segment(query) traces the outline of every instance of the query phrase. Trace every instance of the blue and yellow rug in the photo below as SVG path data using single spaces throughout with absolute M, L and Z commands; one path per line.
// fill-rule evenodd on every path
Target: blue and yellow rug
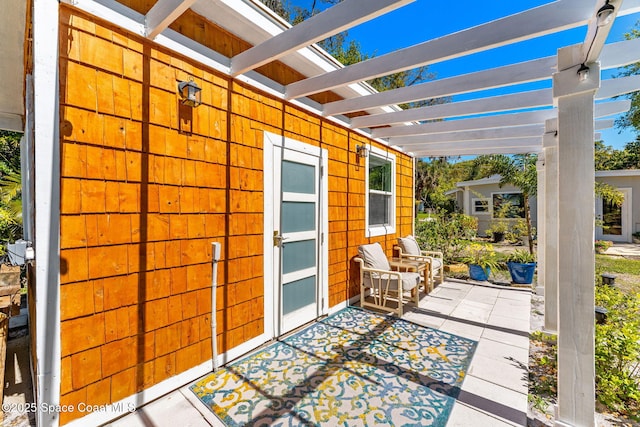
M 246 358 L 231 364 L 194 383 L 190 388 L 227 426 L 372 426 L 376 425 L 417 426 L 445 426 L 476 347 L 476 342 L 389 316 L 374 313 L 353 307 L 349 307 Z

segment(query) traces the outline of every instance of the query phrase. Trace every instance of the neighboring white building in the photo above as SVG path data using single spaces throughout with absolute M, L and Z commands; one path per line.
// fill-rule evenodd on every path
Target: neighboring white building
M 632 242 L 632 233 L 640 231 L 640 169 L 626 170 L 596 171 L 595 176 L 597 181 L 612 185 L 624 193 L 624 203 L 618 207 L 597 198 L 595 208 L 596 218 L 603 221 L 602 227 L 596 227 L 596 238 L 618 242 Z M 499 186 L 500 176 L 495 175 L 490 177 L 477 180 L 461 182 L 457 183 L 457 188 L 450 193 L 464 213 L 478 218 L 478 233 L 483 235 L 495 217 L 496 207 L 506 199 L 515 207 L 522 207 L 521 191 L 516 187 L 509 185 Z M 530 201 L 532 225 L 536 228 L 537 222 L 537 199 L 533 196 Z M 507 221 L 516 222 L 516 215 Z M 524 218 L 523 210 L 520 217 Z

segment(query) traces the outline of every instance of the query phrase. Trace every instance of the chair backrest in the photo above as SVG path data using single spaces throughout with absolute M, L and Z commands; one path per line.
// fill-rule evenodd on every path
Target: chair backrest
M 408 235 L 409 236 L 398 238 L 397 240 L 403 254 L 408 255 L 421 255 L 421 250 L 414 236 Z
M 380 244 L 378 243 L 373 243 L 359 246 L 358 250 L 359 254 L 363 261 L 365 267 L 374 269 L 385 270 L 390 270 L 390 265 L 386 256 Z

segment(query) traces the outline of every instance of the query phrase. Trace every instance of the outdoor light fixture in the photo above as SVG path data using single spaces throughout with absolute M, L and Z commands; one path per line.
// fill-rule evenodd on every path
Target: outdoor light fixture
M 361 158 L 365 158 L 368 157 L 368 151 L 369 151 L 366 145 L 357 145 L 356 148 L 356 152 L 357 156 Z
M 201 103 L 201 88 L 192 80 L 186 82 L 182 81 L 178 83 L 178 89 L 181 99 L 181 103 L 186 106 L 195 107 L 199 106 Z
M 609 0 L 606 0 L 605 4 L 599 9 L 596 15 L 597 17 L 597 26 L 600 27 L 607 25 L 612 21 L 614 12 L 615 11 L 615 7 L 609 3 Z
M 579 77 L 579 81 L 584 81 L 588 79 L 590 68 L 583 63 L 582 63 L 577 72 L 577 73 Z

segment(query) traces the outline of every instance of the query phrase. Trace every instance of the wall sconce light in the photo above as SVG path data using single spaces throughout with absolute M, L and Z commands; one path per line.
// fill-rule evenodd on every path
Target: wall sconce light
M 201 103 L 201 88 L 192 80 L 186 82 L 183 81 L 178 83 L 178 89 L 181 99 L 181 103 L 186 106 L 195 107 L 199 106 Z
M 600 27 L 607 25 L 612 22 L 614 11 L 615 11 L 615 7 L 609 3 L 609 0 L 606 0 L 605 4 L 598 10 L 596 14 L 597 20 L 597 26 Z
M 368 153 L 369 151 L 366 145 L 356 145 L 356 153 L 359 158 L 366 158 L 368 157 Z
M 583 62 L 579 68 L 577 72 L 579 79 L 580 83 L 588 79 L 589 77 L 589 72 L 590 70 L 588 66 L 586 66 Z

